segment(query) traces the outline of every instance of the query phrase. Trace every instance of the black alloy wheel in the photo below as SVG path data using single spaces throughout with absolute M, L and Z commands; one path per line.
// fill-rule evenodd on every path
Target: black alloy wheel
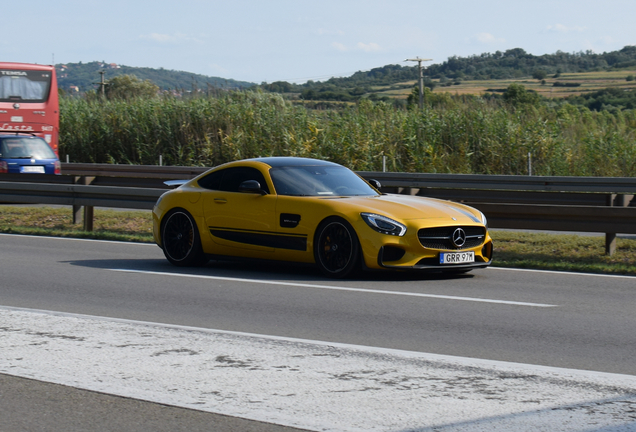
M 171 263 L 178 266 L 195 266 L 204 264 L 207 260 L 203 254 L 198 231 L 195 223 L 191 215 L 185 209 L 173 209 L 165 216 L 161 232 L 162 238 L 162 243 L 164 254 Z
M 326 275 L 333 278 L 343 278 L 349 275 L 356 269 L 360 255 L 360 248 L 357 236 L 352 226 L 344 220 L 339 218 L 334 217 L 324 220 L 318 228 L 314 245 L 314 251 L 316 263 L 322 272 Z

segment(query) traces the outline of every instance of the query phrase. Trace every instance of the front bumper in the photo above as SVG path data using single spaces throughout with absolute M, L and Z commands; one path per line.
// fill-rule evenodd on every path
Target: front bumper
M 390 269 L 412 270 L 437 272 L 441 271 L 468 270 L 488 267 L 492 261 L 492 253 L 491 251 L 488 258 L 482 255 L 475 254 L 475 262 L 458 264 L 439 264 L 439 254 L 442 252 L 453 252 L 451 251 L 438 251 L 435 257 L 423 258 L 413 265 L 405 265 L 395 264 L 394 261 L 389 261 L 385 260 L 385 249 L 384 247 L 379 250 L 377 263 L 381 268 Z M 489 247 L 492 251 L 492 241 L 488 245 L 484 245 L 484 248 Z
M 411 234 L 403 237 L 376 235 L 366 235 L 361 241 L 363 251 L 365 259 L 365 267 L 369 269 L 394 269 L 428 271 L 467 270 L 487 267 L 492 263 L 493 249 L 493 242 L 485 228 L 480 240 L 466 245 L 462 248 L 457 248 L 443 242 L 437 242 L 431 245 L 426 241 L 422 241 L 417 235 Z M 474 262 L 453 264 L 440 264 L 440 253 L 446 252 L 474 252 Z

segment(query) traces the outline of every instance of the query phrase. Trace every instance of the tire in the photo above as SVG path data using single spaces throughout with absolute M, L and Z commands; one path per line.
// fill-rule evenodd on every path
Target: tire
M 161 230 L 162 246 L 163 251 L 168 261 L 177 266 L 199 266 L 206 263 L 207 259 L 203 253 L 199 234 L 196 224 L 190 213 L 183 209 L 178 208 L 172 210 L 164 217 Z
M 358 238 L 352 226 L 343 219 L 335 217 L 331 217 L 322 222 L 316 231 L 314 246 L 314 253 L 316 264 L 325 275 L 332 278 L 344 278 L 350 275 L 357 267 L 360 257 L 360 247 Z

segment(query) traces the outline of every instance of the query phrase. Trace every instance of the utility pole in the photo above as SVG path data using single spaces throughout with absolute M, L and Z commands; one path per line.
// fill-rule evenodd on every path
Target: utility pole
M 432 61 L 432 59 L 424 59 L 417 57 L 413 59 L 407 59 L 404 61 L 414 61 L 418 62 L 419 76 L 419 109 L 421 110 L 423 107 L 423 96 L 424 92 L 423 87 L 423 73 L 422 62 L 425 61 Z
M 102 98 L 105 98 L 105 88 L 106 84 L 105 79 L 105 70 L 101 70 L 98 72 L 101 76 L 101 78 L 99 83 L 92 83 L 94 84 L 98 84 L 100 87 L 100 91 Z

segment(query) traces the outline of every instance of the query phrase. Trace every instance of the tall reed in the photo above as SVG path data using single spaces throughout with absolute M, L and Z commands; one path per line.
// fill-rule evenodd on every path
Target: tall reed
M 107 101 L 64 98 L 61 102 L 60 155 L 68 154 L 73 162 L 140 164 L 158 164 L 160 154 L 165 165 L 212 166 L 236 159 L 264 156 L 300 156 L 332 160 L 356 170 L 381 170 L 384 155 L 390 171 L 527 175 L 529 153 L 532 161 L 532 172 L 536 175 L 631 176 L 636 175 L 636 112 L 632 110 L 620 112 L 594 112 L 567 104 L 514 107 L 478 98 L 454 98 L 446 96 L 420 110 L 404 110 L 385 103 L 375 103 L 365 100 L 341 110 L 312 111 L 286 101 L 280 95 L 248 91 L 229 93 L 217 97 L 185 99 L 168 98 L 125 101 Z

